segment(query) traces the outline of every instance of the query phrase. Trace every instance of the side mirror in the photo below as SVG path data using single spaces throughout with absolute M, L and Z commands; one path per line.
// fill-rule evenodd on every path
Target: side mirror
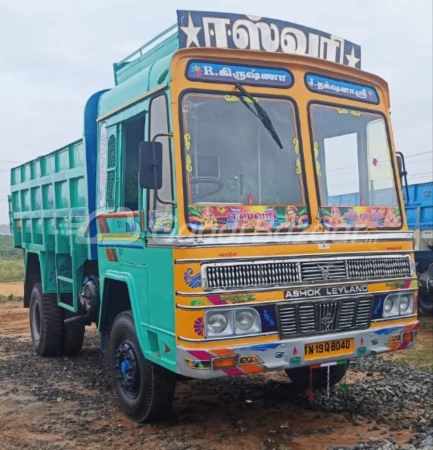
M 141 188 L 146 189 L 152 189 L 159 190 L 162 186 L 162 142 L 154 142 L 144 141 L 140 143 L 139 150 L 139 179 Z

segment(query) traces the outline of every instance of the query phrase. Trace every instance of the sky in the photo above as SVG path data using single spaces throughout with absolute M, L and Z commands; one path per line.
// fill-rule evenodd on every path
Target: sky
M 385 78 L 390 86 L 392 109 L 392 121 L 397 149 L 405 154 L 408 166 L 410 183 L 431 181 L 432 174 L 432 0 L 367 0 L 352 2 L 345 0 L 284 0 L 272 2 L 260 2 L 256 0 L 217 0 L 212 7 L 209 2 L 194 0 L 157 0 L 158 9 L 143 0 L 18 0 L 0 0 L 0 224 L 7 223 L 7 200 L 11 167 L 50 152 L 82 136 L 84 103 L 93 92 L 113 86 L 112 63 L 120 60 L 176 21 L 176 9 L 223 11 L 281 19 L 326 31 L 361 45 L 363 56 L 363 69 Z

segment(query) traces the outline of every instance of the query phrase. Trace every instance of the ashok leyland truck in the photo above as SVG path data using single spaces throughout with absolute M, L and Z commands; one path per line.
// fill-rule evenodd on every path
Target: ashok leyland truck
M 10 220 L 16 247 L 25 250 L 25 307 L 29 308 L 31 334 L 35 352 L 40 356 L 71 355 L 80 351 L 86 326 L 95 323 L 104 343 L 116 393 L 124 412 L 137 421 L 156 420 L 169 413 L 178 378 L 212 379 L 284 370 L 293 383 L 311 390 L 331 386 L 343 379 L 351 359 L 411 348 L 420 325 L 417 319 L 417 283 L 412 232 L 408 228 L 403 201 L 404 159 L 397 155 L 391 127 L 389 90 L 385 80 L 361 70 L 361 47 L 351 42 L 324 32 L 280 20 L 235 14 L 178 11 L 178 23 L 114 66 L 115 87 L 92 94 L 84 109 L 84 127 L 81 139 L 11 170 Z

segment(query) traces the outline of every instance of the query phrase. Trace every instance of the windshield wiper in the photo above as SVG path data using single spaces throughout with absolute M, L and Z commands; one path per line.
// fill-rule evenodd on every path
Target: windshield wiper
M 245 100 L 243 97 L 240 97 L 243 104 L 255 115 L 259 118 L 272 137 L 280 148 L 283 149 L 283 146 L 279 137 L 279 136 L 272 123 L 272 121 L 267 113 L 263 108 L 249 92 L 245 90 L 245 89 L 241 84 L 237 83 L 236 88 L 246 97 L 251 100 L 256 110 L 256 113 Z

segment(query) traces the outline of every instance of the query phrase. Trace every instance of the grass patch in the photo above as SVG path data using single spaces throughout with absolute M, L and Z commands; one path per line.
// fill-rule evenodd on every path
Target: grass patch
M 23 297 L 11 295 L 7 296 L 4 296 L 0 295 L 0 305 L 1 303 L 12 302 L 21 302 L 23 301 Z
M 0 282 L 17 282 L 24 281 L 24 265 L 23 260 L 0 260 Z

